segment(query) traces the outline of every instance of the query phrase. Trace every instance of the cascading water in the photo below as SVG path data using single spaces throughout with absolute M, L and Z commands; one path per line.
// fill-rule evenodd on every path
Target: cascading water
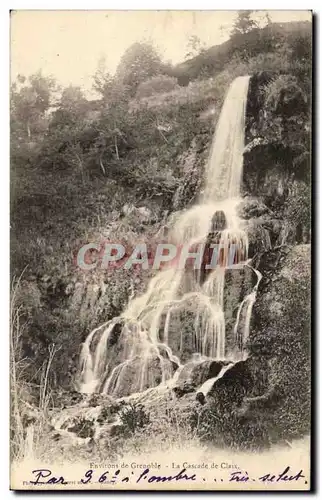
M 82 347 L 80 374 L 80 392 L 102 392 L 119 397 L 141 392 L 153 387 L 173 384 L 182 369 L 187 343 L 192 347 L 191 357 L 198 354 L 202 359 L 228 360 L 232 363 L 225 366 L 218 378 L 238 359 L 244 355 L 244 343 L 248 338 L 251 310 L 255 299 L 260 276 L 257 270 L 257 283 L 250 294 L 240 303 L 233 335 L 235 346 L 227 351 L 224 301 L 225 273 L 229 263 L 229 248 L 234 244 L 237 249 L 234 265 L 239 268 L 247 265 L 248 239 L 235 210 L 240 200 L 240 188 L 242 175 L 245 121 L 249 76 L 236 78 L 228 91 L 218 122 L 206 171 L 205 189 L 198 204 L 183 212 L 176 221 L 168 239 L 178 245 L 188 244 L 189 249 L 206 240 L 212 229 L 215 242 L 220 245 L 218 265 L 204 276 L 198 271 L 170 267 L 161 271 L 151 279 L 145 294 L 131 301 L 120 317 L 112 320 L 90 333 Z M 181 323 L 184 313 L 189 316 L 188 341 Z M 239 323 L 242 316 L 245 320 L 242 331 Z M 207 392 L 210 386 L 209 382 L 202 388 Z
M 244 358 L 246 353 L 243 349 L 249 336 L 251 315 L 253 306 L 256 300 L 257 289 L 262 278 L 262 274 L 258 270 L 254 269 L 257 277 L 257 281 L 252 291 L 244 298 L 239 307 L 237 315 L 236 322 L 234 328 L 234 344 L 236 348 L 236 357 Z M 240 332 L 241 319 L 242 313 L 244 316 L 243 328 Z

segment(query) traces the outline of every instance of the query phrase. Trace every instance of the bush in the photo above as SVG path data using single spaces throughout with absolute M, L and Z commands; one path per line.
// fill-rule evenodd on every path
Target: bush
M 138 430 L 143 428 L 149 424 L 150 419 L 144 408 L 142 404 L 130 404 L 122 409 L 119 414 L 121 420 L 124 427 L 124 434 L 134 434 Z

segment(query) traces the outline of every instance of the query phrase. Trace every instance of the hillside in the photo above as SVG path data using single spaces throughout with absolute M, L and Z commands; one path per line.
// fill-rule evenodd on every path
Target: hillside
M 178 78 L 180 85 L 187 85 L 191 80 L 200 79 L 200 74 L 204 77 L 214 77 L 224 70 L 226 65 L 236 56 L 247 54 L 247 58 L 252 57 L 271 52 L 276 52 L 281 48 L 287 46 L 292 50 L 296 51 L 300 60 L 310 59 L 312 38 L 311 23 L 307 21 L 306 22 L 272 23 L 263 28 L 256 28 L 247 33 L 234 35 L 230 39 L 223 43 L 205 50 L 199 55 L 175 66 L 173 70 L 173 75 Z M 282 70 L 282 63 L 279 68 Z

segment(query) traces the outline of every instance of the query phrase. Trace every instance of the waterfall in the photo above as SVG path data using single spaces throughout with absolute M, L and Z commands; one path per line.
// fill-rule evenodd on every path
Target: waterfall
M 225 274 L 228 267 L 240 269 L 248 265 L 248 239 L 241 220 L 237 216 L 237 206 L 240 201 L 240 189 L 242 177 L 245 121 L 249 75 L 235 79 L 228 90 L 217 125 L 206 170 L 205 189 L 196 205 L 182 213 L 170 231 L 169 240 L 179 245 L 188 244 L 189 249 L 211 237 L 219 249 L 217 265 L 212 271 L 174 268 L 170 266 L 158 272 L 150 281 L 145 293 L 131 301 L 120 317 L 112 320 L 90 333 L 82 347 L 79 379 L 81 392 L 104 392 L 120 398 L 156 387 L 172 386 L 182 369 L 187 352 L 191 358 L 213 359 L 230 361 L 229 368 L 235 361 L 228 352 L 224 304 Z M 237 358 L 243 353 L 244 344 L 249 334 L 250 316 L 260 278 L 259 273 L 257 285 L 240 304 L 233 333 Z M 234 244 L 237 249 L 233 264 L 229 259 L 229 252 Z M 239 321 L 245 316 L 244 329 L 241 335 Z M 207 393 L 211 383 L 201 386 L 202 392 Z M 220 376 L 227 370 L 226 366 Z
M 234 344 L 236 348 L 236 357 L 239 359 L 243 359 L 247 353 L 244 348 L 250 333 L 250 324 L 252 309 L 254 304 L 256 300 L 257 290 L 260 282 L 262 278 L 262 274 L 258 270 L 251 268 L 256 273 L 257 279 L 256 283 L 253 289 L 243 300 L 240 305 L 238 310 L 236 322 L 234 328 Z M 243 326 L 241 324 L 241 317 L 244 316 Z
M 202 384 L 202 386 L 197 389 L 197 392 L 202 393 L 203 393 L 205 397 L 209 392 L 213 386 L 215 382 L 221 378 L 222 378 L 226 371 L 228 371 L 234 364 L 235 363 L 231 363 L 223 367 L 217 376 L 207 380 Z
M 230 200 L 239 196 L 241 182 L 243 162 L 244 141 L 246 108 L 249 83 L 250 76 L 243 76 L 235 79 L 230 87 L 222 108 L 216 129 L 206 173 L 206 186 L 204 195 L 207 200 Z

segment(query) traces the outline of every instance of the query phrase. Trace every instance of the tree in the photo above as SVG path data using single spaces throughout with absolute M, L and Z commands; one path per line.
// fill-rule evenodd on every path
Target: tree
M 237 17 L 233 25 L 232 35 L 243 34 L 245 34 L 249 32 L 258 27 L 258 25 L 251 17 L 254 11 L 250 10 L 240 10 L 242 11 L 238 11 Z
M 204 51 L 205 51 L 205 44 L 201 41 L 199 37 L 195 35 L 193 35 L 189 37 L 187 45 L 187 49 L 188 51 L 186 55 L 185 54 L 185 59 L 188 59 L 196 56 L 200 54 Z
M 129 98 L 129 90 L 128 86 L 124 85 L 121 79 L 118 75 L 112 76 L 109 72 L 106 67 L 106 62 L 103 56 L 99 61 L 97 69 L 93 77 L 93 89 L 99 94 L 100 94 L 105 107 L 110 109 L 111 107 L 115 106 L 119 107 L 125 103 L 127 103 Z
M 83 92 L 80 87 L 70 85 L 63 90 L 61 96 L 59 107 L 69 111 L 72 113 L 82 113 L 86 112 L 88 108 L 88 101 L 84 96 Z
M 70 85 L 62 91 L 60 99 L 56 104 L 56 109 L 51 115 L 50 121 L 38 159 L 39 165 L 54 170 L 69 170 L 76 177 L 80 177 L 84 186 L 87 175 L 86 164 L 89 151 L 98 134 L 97 130 L 88 121 L 88 114 L 91 109 L 91 105 L 84 96 L 81 89 Z
M 56 87 L 55 81 L 51 78 L 42 76 L 41 71 L 26 79 L 23 75 L 18 75 L 17 82 L 14 82 L 11 87 L 11 127 L 12 133 L 18 132 L 20 136 L 25 137 L 31 142 L 33 134 L 43 130 L 42 122 L 45 118 L 45 114 L 51 105 L 52 92 Z
M 39 72 L 27 78 L 22 75 L 18 75 L 16 81 L 12 83 L 10 101 L 11 108 L 10 119 L 10 152 L 11 174 L 11 195 L 12 205 L 21 196 L 33 189 L 38 179 L 37 171 L 37 156 L 41 148 L 49 120 L 48 111 L 52 103 L 53 92 L 56 88 L 55 82 L 52 78 L 44 76 Z
M 105 57 L 101 57 L 98 63 L 97 69 L 93 77 L 93 89 L 104 98 L 108 95 L 112 86 L 114 81 L 113 77 L 109 72 L 106 67 L 106 61 Z
M 137 42 L 130 46 L 123 55 L 117 68 L 116 77 L 121 81 L 123 85 L 130 88 L 131 95 L 134 95 L 139 84 L 147 79 L 162 73 L 163 65 L 159 54 L 152 44 L 148 43 L 139 43 Z
M 271 25 L 272 23 L 271 17 L 268 11 L 265 13 L 265 17 L 266 25 Z

